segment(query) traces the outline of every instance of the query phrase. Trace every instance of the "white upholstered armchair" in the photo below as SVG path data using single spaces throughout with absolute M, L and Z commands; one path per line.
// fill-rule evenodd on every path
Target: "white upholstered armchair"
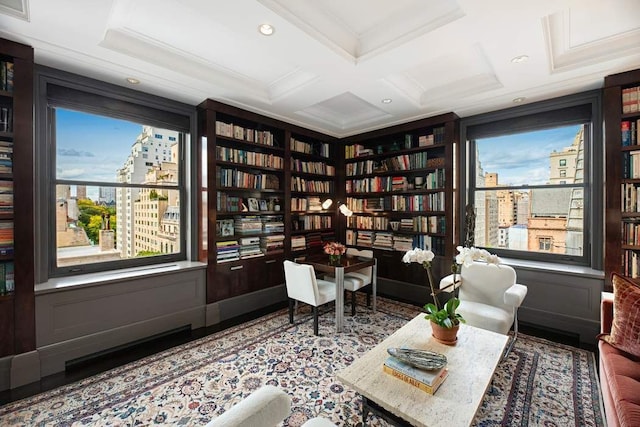
M 495 264 L 475 261 L 467 265 L 463 264 L 459 275 L 455 275 L 458 283 L 454 286 L 459 288 L 459 298 L 461 302 L 458 311 L 470 325 L 503 334 L 508 334 L 513 324 L 514 335 L 504 356 L 509 353 L 517 337 L 518 331 L 517 310 L 522 303 L 527 293 L 527 287 L 516 283 L 516 273 L 513 268 L 505 264 Z M 449 275 L 440 281 L 440 289 L 449 292 L 453 292 L 453 275 Z

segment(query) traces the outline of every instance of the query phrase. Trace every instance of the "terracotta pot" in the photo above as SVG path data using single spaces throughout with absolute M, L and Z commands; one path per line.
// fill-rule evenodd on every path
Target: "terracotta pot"
M 432 321 L 431 320 L 432 336 L 439 342 L 443 344 L 450 345 L 455 345 L 457 341 L 457 333 L 460 325 L 459 324 L 451 328 L 445 328 L 437 324 Z

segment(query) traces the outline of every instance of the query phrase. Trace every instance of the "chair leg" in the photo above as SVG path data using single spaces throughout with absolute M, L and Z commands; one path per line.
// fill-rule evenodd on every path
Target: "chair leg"
M 517 319 L 518 308 L 515 309 L 514 320 L 514 334 L 503 356 L 503 359 L 506 359 L 513 347 L 517 338 L 518 334 L 518 317 Z
M 316 306 L 313 307 L 314 325 L 314 335 L 317 336 L 319 335 L 318 329 L 318 307 Z
M 355 316 L 356 308 L 356 293 L 355 291 L 351 291 L 351 315 L 352 317 Z
M 293 319 L 294 305 L 295 303 L 293 299 L 289 298 L 289 320 L 290 324 L 294 324 Z

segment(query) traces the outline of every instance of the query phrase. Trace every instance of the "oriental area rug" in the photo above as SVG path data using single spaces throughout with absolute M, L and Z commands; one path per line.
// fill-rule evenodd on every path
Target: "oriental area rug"
M 378 311 L 374 314 L 361 304 L 355 317 L 345 316 L 345 332 L 336 335 L 332 308 L 329 304 L 320 319 L 320 337 L 314 336 L 310 308 L 303 306 L 295 317 L 295 324 L 289 324 L 286 308 L 262 317 L 86 379 L 0 407 L 0 426 L 138 426 L 161 425 L 191 426 L 204 425 L 263 385 L 275 385 L 292 396 L 292 414 L 284 421 L 283 426 L 299 426 L 311 417 L 322 416 L 341 426 L 354 426 L 361 422 L 361 400 L 356 392 L 342 385 L 336 378 L 336 374 L 419 313 L 419 308 L 378 297 Z M 594 353 L 521 334 L 508 358 L 501 361 L 474 421 L 476 426 L 604 426 Z M 387 426 L 384 421 L 371 415 L 367 424 L 374 426 Z

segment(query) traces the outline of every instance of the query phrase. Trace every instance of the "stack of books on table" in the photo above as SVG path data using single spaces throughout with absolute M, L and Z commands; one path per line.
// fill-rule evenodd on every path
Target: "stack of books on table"
M 383 365 L 383 371 L 430 394 L 434 394 L 438 389 L 447 377 L 449 372 L 446 366 L 436 370 L 423 370 L 405 363 L 390 355 L 385 361 Z
M 240 258 L 243 259 L 264 256 L 260 248 L 260 237 L 244 237 L 239 239 L 240 246 L 239 251 Z
M 236 261 L 240 259 L 240 255 L 239 251 L 240 247 L 237 240 L 227 240 L 225 241 L 220 241 L 216 242 L 217 254 L 217 263 L 220 263 L 232 261 Z

